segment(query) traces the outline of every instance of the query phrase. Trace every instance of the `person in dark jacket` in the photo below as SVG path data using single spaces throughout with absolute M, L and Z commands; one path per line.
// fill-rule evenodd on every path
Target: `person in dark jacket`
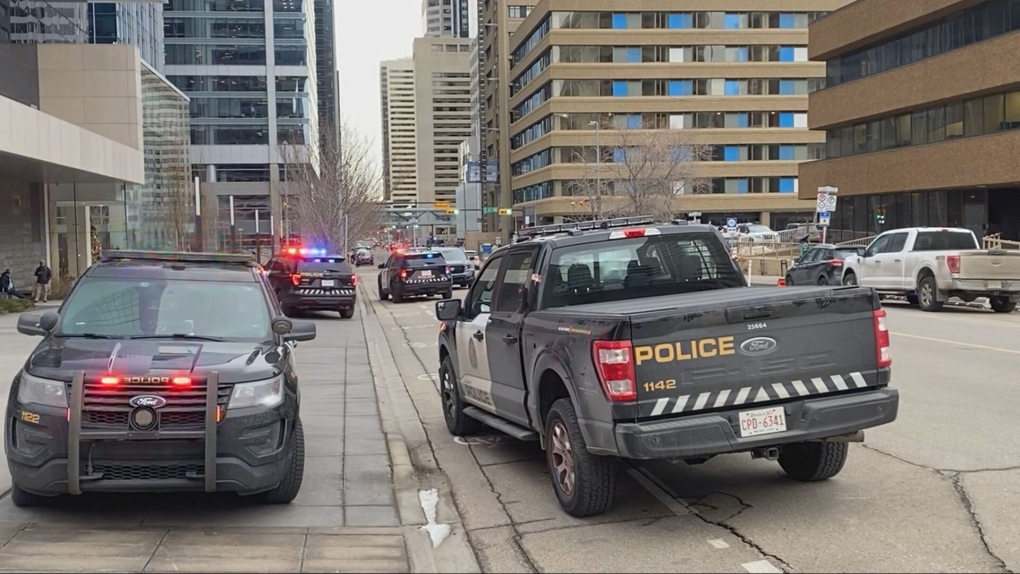
M 33 295 L 36 302 L 48 302 L 48 298 L 50 294 L 50 282 L 52 278 L 52 273 L 50 268 L 46 265 L 44 261 L 39 261 L 39 265 L 35 271 L 36 282 Z
M 9 269 L 5 269 L 0 275 L 0 299 L 10 299 L 17 296 L 14 290 L 14 283 Z

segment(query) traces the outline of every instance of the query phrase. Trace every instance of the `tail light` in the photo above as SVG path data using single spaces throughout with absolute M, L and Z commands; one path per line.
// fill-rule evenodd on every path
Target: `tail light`
M 399 275 L 400 279 L 406 279 L 408 273 L 406 269 L 402 269 L 399 271 Z
M 657 229 L 638 228 L 640 229 L 630 229 L 612 232 L 610 235 L 610 239 L 632 238 L 636 238 L 655 235 L 659 235 L 662 233 Z
M 845 264 L 842 260 L 834 259 L 830 261 L 830 264 L 834 267 L 841 267 Z
M 884 309 L 880 309 L 873 312 L 874 331 L 875 335 L 878 366 L 880 368 L 887 368 L 891 366 L 890 343 L 890 337 L 886 322 L 886 313 Z
M 293 285 L 296 286 L 300 285 L 301 281 L 301 275 L 299 274 L 292 274 L 291 276 L 291 280 Z
M 946 257 L 946 263 L 951 274 L 956 274 L 960 273 L 960 255 L 950 255 Z
M 445 267 L 445 273 L 448 275 L 452 273 L 452 269 L 449 265 Z
M 609 400 L 615 402 L 635 401 L 637 397 L 636 386 L 636 379 L 632 345 L 630 341 L 594 341 L 593 346 L 593 358 L 600 381 Z
M 351 282 L 352 286 L 357 286 L 359 278 L 358 275 L 354 274 L 351 278 Z

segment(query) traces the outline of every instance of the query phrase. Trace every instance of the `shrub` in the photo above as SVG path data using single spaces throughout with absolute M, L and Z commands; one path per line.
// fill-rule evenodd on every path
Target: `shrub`
M 29 298 L 23 299 L 0 299 L 0 316 L 9 313 L 19 313 L 34 308 L 35 304 L 34 301 Z

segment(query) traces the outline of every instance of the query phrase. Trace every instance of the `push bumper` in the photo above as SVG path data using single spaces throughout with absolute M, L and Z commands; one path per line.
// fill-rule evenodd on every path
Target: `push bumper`
M 671 420 L 642 423 L 624 423 L 615 426 L 616 453 L 599 454 L 615 454 L 624 458 L 642 460 L 684 458 L 747 451 L 758 448 L 780 446 L 785 444 L 836 437 L 893 422 L 897 418 L 899 397 L 898 390 L 885 388 L 864 393 L 828 398 L 817 398 L 782 404 L 786 414 L 787 430 L 779 433 L 741 438 L 739 432 L 739 409 Z
M 451 277 L 453 284 L 463 286 L 470 286 L 473 281 L 474 277 L 474 271 L 466 271 L 461 273 L 453 273 Z

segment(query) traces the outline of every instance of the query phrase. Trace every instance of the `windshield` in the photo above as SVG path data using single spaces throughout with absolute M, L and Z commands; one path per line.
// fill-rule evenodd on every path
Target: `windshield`
M 706 233 L 690 234 L 686 233 L 609 241 L 558 249 L 553 252 L 548 271 L 550 288 L 545 289 L 545 307 L 556 307 L 686 293 L 713 289 L 745 286 L 742 278 L 725 246 L 715 236 Z
M 914 246 L 914 251 L 934 251 L 967 250 L 979 249 L 975 239 L 971 232 L 956 231 L 926 231 L 918 233 Z
M 233 283 L 181 280 L 152 280 L 96 278 L 83 280 L 64 304 L 60 324 L 55 332 L 58 336 L 95 335 L 114 337 L 168 336 L 189 336 L 242 341 L 264 341 L 270 339 L 270 317 L 266 298 L 258 283 Z
M 311 259 L 301 260 L 299 264 L 299 273 L 352 273 L 350 266 L 343 258 L 317 258 Z
M 405 257 L 405 267 L 420 268 L 435 266 L 441 266 L 446 265 L 446 262 L 441 254 L 435 253 L 425 254 L 409 255 Z
M 437 250 L 447 262 L 463 262 L 469 260 L 464 250 L 457 248 L 443 248 Z

